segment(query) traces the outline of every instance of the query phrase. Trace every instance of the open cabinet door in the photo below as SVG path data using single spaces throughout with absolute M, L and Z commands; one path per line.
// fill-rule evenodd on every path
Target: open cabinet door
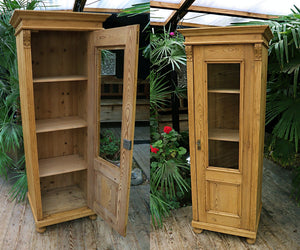
M 88 87 L 89 96 L 88 139 L 88 157 L 89 161 L 88 180 L 88 205 L 120 234 L 125 237 L 128 214 L 132 159 L 135 121 L 136 101 L 137 77 L 139 26 L 137 25 L 123 27 L 97 31 L 91 33 L 89 39 L 88 54 L 89 58 L 88 71 L 89 78 Z M 115 162 L 117 154 L 113 152 L 116 147 L 120 152 L 119 162 Z

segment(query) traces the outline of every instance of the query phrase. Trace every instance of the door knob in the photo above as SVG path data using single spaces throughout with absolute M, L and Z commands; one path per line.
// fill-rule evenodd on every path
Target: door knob
M 200 139 L 198 139 L 196 145 L 197 143 L 197 149 L 200 150 L 201 150 L 201 143 Z

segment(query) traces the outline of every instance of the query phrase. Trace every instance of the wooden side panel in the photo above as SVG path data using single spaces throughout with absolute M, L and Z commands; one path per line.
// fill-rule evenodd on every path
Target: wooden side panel
M 254 159 L 252 167 L 252 181 L 251 200 L 254 202 L 251 204 L 252 210 L 250 223 L 250 227 L 252 230 L 256 230 L 257 222 L 257 217 L 259 216 L 261 201 L 262 168 L 264 139 L 265 112 L 265 100 L 266 78 L 266 49 L 260 44 L 253 44 L 254 58 L 254 68 L 255 86 L 253 95 L 254 102 L 254 106 L 253 110 L 254 114 L 253 127 L 253 157 Z
M 195 141 L 194 148 L 196 145 L 196 159 L 195 166 L 197 167 L 197 171 L 196 175 L 197 181 L 198 208 L 198 220 L 206 222 L 206 218 L 207 214 L 205 208 L 206 183 L 205 176 L 205 171 L 208 164 L 208 137 L 207 130 L 208 132 L 207 115 L 207 92 L 206 69 L 204 63 L 204 47 L 194 47 L 194 98 L 195 96 L 194 103 L 195 103 L 194 110 L 195 124 L 194 122 L 195 137 Z M 199 150 L 196 144 L 200 139 L 201 149 Z
M 93 97 L 89 100 L 89 107 L 94 111 L 88 118 L 88 132 L 89 144 L 93 144 L 94 148 L 89 148 L 93 154 L 89 154 L 89 161 L 94 161 L 94 169 L 89 169 L 88 190 L 88 204 L 99 214 L 118 232 L 122 235 L 126 235 L 126 230 L 128 215 L 128 209 L 131 171 L 133 147 L 126 149 L 123 146 L 123 139 L 131 141 L 133 145 L 134 134 L 136 103 L 137 81 L 138 46 L 139 30 L 139 26 L 136 25 L 94 32 L 89 41 L 89 64 L 90 62 L 88 94 Z M 101 49 L 124 49 L 124 60 L 123 93 L 122 119 L 121 140 L 120 167 L 117 168 L 108 162 L 102 159 L 98 155 L 98 151 L 99 143 L 97 139 L 99 133 L 98 126 L 100 118 L 97 114 L 100 114 L 100 106 L 97 102 L 100 98 L 100 88 L 101 84 L 99 80 L 100 61 L 98 58 Z
M 94 158 L 96 154 L 95 144 L 94 139 L 95 141 L 95 135 L 97 135 L 97 129 L 94 127 L 97 122 L 97 90 L 99 85 L 97 75 L 97 59 L 96 49 L 94 45 L 93 33 L 89 33 L 88 38 L 88 51 L 87 64 L 89 65 L 88 70 L 87 100 L 87 110 L 90 110 L 87 114 L 87 121 L 88 125 L 87 130 L 87 155 L 88 167 L 87 178 L 88 182 L 87 189 L 87 201 L 88 207 L 92 208 L 95 195 L 94 186 L 95 188 L 95 180 L 94 173 L 95 175 L 94 166 Z
M 263 158 L 264 146 L 265 124 L 266 100 L 266 92 L 267 78 L 268 50 L 267 48 L 263 46 L 262 49 L 262 68 L 261 89 L 261 101 L 260 122 L 261 120 L 260 129 L 260 137 L 259 150 L 260 156 L 259 154 L 258 173 L 258 185 L 257 206 L 256 205 L 257 212 L 257 225 L 258 227 L 258 222 L 259 220 L 262 203 L 261 194 L 262 196 L 262 189 L 263 167 Z
M 18 34 L 17 38 L 17 46 L 19 78 L 22 120 L 24 145 L 26 161 L 26 168 L 28 184 L 28 194 L 30 198 L 32 210 L 35 218 L 42 219 L 42 208 L 40 188 L 39 175 L 37 145 L 35 126 L 34 97 L 32 80 L 31 57 L 31 32 L 28 30 L 23 30 Z
M 187 64 L 187 86 L 188 102 L 189 134 L 190 157 L 191 179 L 192 204 L 193 214 L 193 220 L 198 221 L 199 217 L 198 210 L 199 210 L 198 203 L 197 177 L 196 158 L 196 149 L 195 126 L 195 109 L 194 105 L 195 103 L 194 70 L 194 62 L 196 54 L 194 54 L 192 46 L 186 46 Z

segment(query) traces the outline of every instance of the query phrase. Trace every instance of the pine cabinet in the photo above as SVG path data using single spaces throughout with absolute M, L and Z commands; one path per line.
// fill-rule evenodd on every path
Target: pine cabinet
M 20 95 L 23 132 L 28 184 L 28 197 L 38 232 L 43 232 L 46 226 L 87 216 L 94 218 L 97 213 L 121 234 L 125 235 L 127 221 L 132 157 L 135 114 L 139 26 L 135 25 L 105 30 L 101 24 L 110 16 L 105 14 L 97 14 L 45 11 L 28 11 L 16 10 L 11 19 L 11 23 L 16 31 Z M 101 120 L 101 59 L 103 52 L 108 50 L 123 53 L 124 60 L 122 112 L 122 117 L 120 155 L 120 164 L 116 165 L 99 156 Z
M 187 61 L 189 129 L 191 164 L 193 217 L 192 226 L 196 232 L 201 233 L 203 229 L 246 237 L 249 243 L 255 243 L 262 204 L 261 199 L 264 137 L 266 90 L 268 47 L 268 42 L 272 38 L 272 34 L 268 26 L 244 26 L 242 27 L 224 27 L 187 29 L 179 30 L 185 37 Z

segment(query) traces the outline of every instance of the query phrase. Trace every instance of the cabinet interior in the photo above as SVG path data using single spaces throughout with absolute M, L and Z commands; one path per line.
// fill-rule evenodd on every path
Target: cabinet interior
M 31 41 L 32 45 L 32 61 L 35 111 L 37 140 L 43 213 L 44 217 L 57 213 L 67 211 L 86 206 L 87 188 L 87 151 L 87 59 L 87 32 L 63 31 L 41 31 L 32 33 Z

